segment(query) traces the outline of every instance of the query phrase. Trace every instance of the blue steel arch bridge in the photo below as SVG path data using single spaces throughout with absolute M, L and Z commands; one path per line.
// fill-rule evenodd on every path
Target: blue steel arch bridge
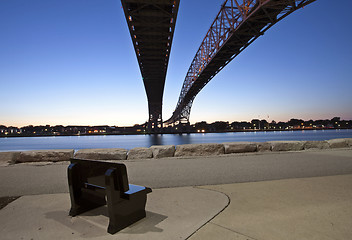
M 194 99 L 210 80 L 248 46 L 265 32 L 278 22 L 295 11 L 315 1 L 316 0 L 225 0 L 221 6 L 220 10 L 205 36 L 187 72 L 175 110 L 170 118 L 163 122 L 162 113 L 162 103 L 165 80 L 180 0 L 121 0 L 134 48 L 137 57 L 147 96 L 149 112 L 148 127 L 149 132 L 153 133 L 162 132 L 163 125 L 170 126 L 181 124 L 189 124 L 190 113 Z

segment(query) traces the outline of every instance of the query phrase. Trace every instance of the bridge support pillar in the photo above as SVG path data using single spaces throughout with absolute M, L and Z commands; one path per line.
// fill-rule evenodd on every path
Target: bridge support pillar
M 149 134 L 153 134 L 162 133 L 163 131 L 163 125 L 162 121 L 149 121 L 147 127 L 147 131 Z
M 158 133 L 162 133 L 163 129 L 162 112 L 162 102 L 161 98 L 159 101 L 152 101 L 149 99 L 148 98 L 149 116 L 147 128 L 147 132 L 150 134 Z

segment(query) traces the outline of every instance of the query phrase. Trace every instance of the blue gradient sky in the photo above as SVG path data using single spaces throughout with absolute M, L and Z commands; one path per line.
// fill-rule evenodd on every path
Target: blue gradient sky
M 112 0 L 0 0 L 0 125 L 15 126 L 50 124 L 75 125 L 131 125 L 144 122 L 148 119 L 147 101 L 140 73 L 120 1 Z M 248 121 L 254 118 L 261 118 L 269 120 L 286 121 L 291 118 L 314 119 L 324 119 L 339 116 L 344 120 L 352 119 L 352 29 L 351 0 L 341 0 L 336 4 L 329 0 L 317 0 L 316 2 L 299 10 L 277 24 L 258 39 L 218 74 L 198 95 L 194 102 L 190 119 L 192 123 L 203 120 L 210 122 L 217 120 L 231 121 Z M 181 0 L 169 65 L 164 94 L 163 116 L 165 120 L 170 117 L 176 105 L 185 75 L 200 44 L 220 8 L 224 0 Z

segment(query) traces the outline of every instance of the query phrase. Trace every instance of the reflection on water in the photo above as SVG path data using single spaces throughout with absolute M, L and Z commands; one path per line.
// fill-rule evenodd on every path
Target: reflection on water
M 174 145 L 189 144 L 196 143 L 191 141 L 194 139 L 192 138 L 192 134 L 179 134 L 175 136 L 176 142 Z M 200 134 L 203 135 L 205 134 Z M 194 133 L 193 135 L 195 135 Z
M 264 132 L 243 132 L 221 133 L 208 133 L 186 134 L 169 134 L 147 135 L 114 135 L 92 136 L 67 136 L 45 137 L 24 137 L 0 138 L 0 151 L 38 150 L 41 149 L 74 149 L 97 148 L 121 148 L 130 149 L 136 147 L 149 147 L 153 145 L 175 145 L 201 143 L 212 143 L 235 142 L 244 141 L 261 142 L 283 140 L 327 140 L 337 138 L 352 138 L 352 128 L 345 130 L 321 130 L 299 131 L 286 131 Z
M 195 143 L 191 141 L 196 137 L 191 135 L 194 135 L 192 134 L 159 134 L 155 135 L 149 135 L 149 144 L 150 146 L 155 145 L 175 145 L 188 144 Z
M 164 145 L 163 142 L 163 138 L 161 134 L 156 134 L 158 135 L 149 135 L 148 138 L 149 136 L 149 141 L 151 145 Z

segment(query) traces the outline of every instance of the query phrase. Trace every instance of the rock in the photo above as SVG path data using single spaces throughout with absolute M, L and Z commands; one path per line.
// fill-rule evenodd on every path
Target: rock
M 139 147 L 131 149 L 128 153 L 128 155 L 127 159 L 146 159 L 151 158 L 153 157 L 153 153 L 151 149 L 149 148 Z
M 304 149 L 325 149 L 329 148 L 329 145 L 327 141 L 307 141 L 304 145 Z
M 64 161 L 68 161 L 73 157 L 74 151 L 75 150 L 67 149 L 61 149 L 59 150 L 46 150 L 28 151 L 18 152 L 20 153 L 16 156 L 15 163 L 34 162 L 53 162 Z
M 267 142 L 258 142 L 257 145 L 257 151 L 260 152 L 271 151 L 271 144 Z
M 345 140 L 350 147 L 352 147 L 352 138 L 346 138 Z
M 11 164 L 15 163 L 17 158 L 20 153 L 21 152 L 0 152 L 0 166 L 8 166 L 6 165 Z
M 345 139 L 332 139 L 327 141 L 331 149 L 332 148 L 344 148 L 349 147 L 349 145 L 346 141 Z
M 225 154 L 236 153 L 254 152 L 257 150 L 257 145 L 256 143 L 246 142 L 231 142 L 227 143 L 223 143 L 225 150 Z
M 173 157 L 175 152 L 175 146 L 173 145 L 154 145 L 156 146 L 151 146 L 151 148 L 153 155 L 154 158 L 158 158 Z
M 272 141 L 268 143 L 270 143 L 272 147 L 271 146 L 272 151 L 298 151 L 303 150 L 305 141 Z
M 82 149 L 77 151 L 74 155 L 75 158 L 89 159 L 98 160 L 126 160 L 127 158 L 127 151 L 126 149 L 118 148 L 114 148 L 110 149 Z
M 198 156 L 217 155 L 223 154 L 225 153 L 224 146 L 223 144 L 214 144 L 210 143 L 208 144 L 190 144 L 180 145 L 176 146 L 175 157 L 186 156 Z

